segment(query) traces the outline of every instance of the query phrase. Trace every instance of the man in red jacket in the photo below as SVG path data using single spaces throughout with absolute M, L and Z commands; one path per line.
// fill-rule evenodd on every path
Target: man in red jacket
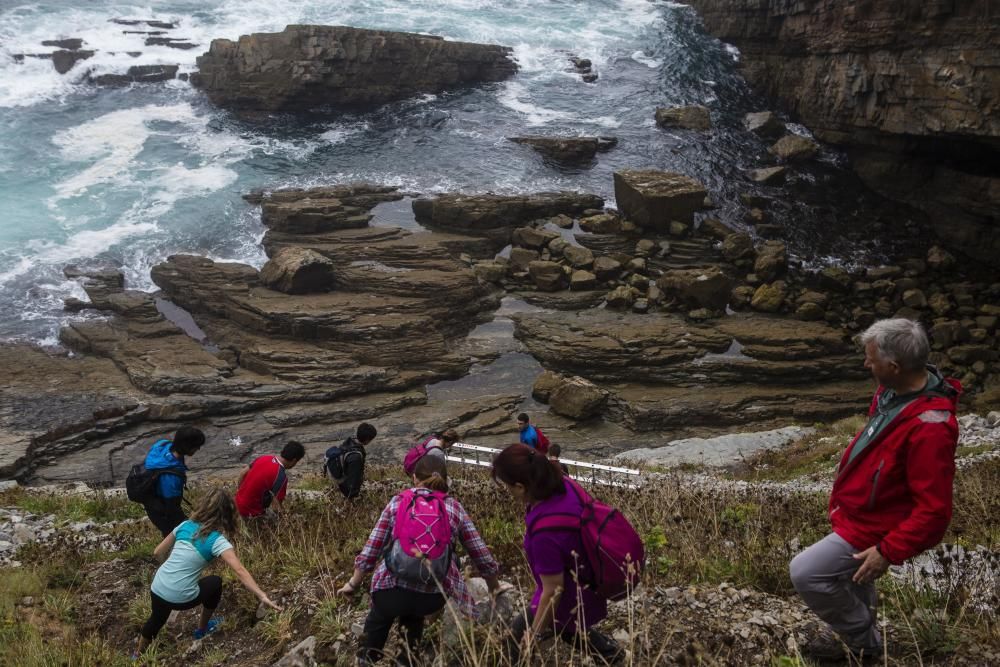
M 876 597 L 875 580 L 886 572 L 890 564 L 898 565 L 940 542 L 952 517 L 952 487 L 958 428 L 955 412 L 962 386 L 955 380 L 943 378 L 927 361 L 930 349 L 926 334 L 918 322 L 899 318 L 878 321 L 859 336 L 865 351 L 865 364 L 879 384 L 869 411 L 870 421 L 845 450 L 831 494 L 828 510 L 834 532 L 794 557 L 790 566 L 791 580 L 805 603 L 839 635 L 816 637 L 804 650 L 816 659 L 843 660 L 848 651 L 856 661 L 870 659 L 881 654 L 881 638 L 876 627 L 875 605 Z

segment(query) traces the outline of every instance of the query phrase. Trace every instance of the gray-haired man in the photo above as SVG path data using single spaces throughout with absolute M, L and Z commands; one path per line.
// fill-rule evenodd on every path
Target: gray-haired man
M 928 365 L 929 343 L 920 323 L 901 318 L 878 321 L 859 336 L 865 350 L 865 367 L 870 369 L 879 385 L 869 411 L 869 422 L 855 437 L 843 455 L 830 497 L 829 511 L 833 532 L 795 557 L 790 566 L 792 582 L 806 604 L 840 636 L 815 638 L 804 650 L 814 658 L 843 660 L 847 651 L 857 660 L 867 660 L 881 653 L 881 638 L 875 624 L 875 580 L 886 572 L 890 564 L 899 564 L 941 541 L 951 519 L 954 460 L 958 429 L 955 412 L 961 387 L 957 381 L 943 378 L 935 368 Z

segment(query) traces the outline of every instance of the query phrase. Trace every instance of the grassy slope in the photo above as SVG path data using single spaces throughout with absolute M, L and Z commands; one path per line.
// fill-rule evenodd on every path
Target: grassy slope
M 826 534 L 825 495 L 817 493 L 784 494 L 773 489 L 698 489 L 681 476 L 666 475 L 661 483 L 635 491 L 600 489 L 598 494 L 627 513 L 646 540 L 649 559 L 641 593 L 634 601 L 616 608 L 605 627 L 609 630 L 630 627 L 633 664 L 800 664 L 788 654 L 787 627 L 765 628 L 746 639 L 735 632 L 736 621 L 713 607 L 721 582 L 745 590 L 746 603 L 795 615 L 786 565 L 799 544 L 806 545 Z M 314 633 L 319 641 L 318 658 L 329 664 L 350 664 L 355 645 L 349 626 L 364 617 L 366 598 L 351 602 L 335 598 L 331 592 L 349 576 L 352 561 L 387 499 L 402 486 L 395 469 L 376 469 L 362 501 L 351 505 L 320 493 L 302 494 L 291 502 L 291 512 L 273 535 L 241 535 L 236 544 L 241 558 L 262 585 L 278 595 L 286 611 L 257 620 L 255 600 L 225 570 L 224 631 L 197 645 L 190 641 L 194 611 L 164 629 L 151 654 L 150 665 L 269 665 L 302 638 Z M 128 665 L 125 656 L 148 609 L 148 584 L 156 567 L 150 555 L 159 538 L 146 521 L 101 526 L 114 548 L 94 550 L 70 539 L 21 549 L 23 567 L 0 569 L 0 665 Z M 1000 655 L 1000 632 L 993 616 L 972 613 L 958 589 L 945 595 L 923 593 L 885 577 L 881 584 L 894 652 L 889 664 L 990 664 L 989 654 Z M 520 545 L 523 530 L 519 508 L 479 470 L 462 469 L 452 491 L 471 513 L 506 572 L 505 578 L 531 590 Z M 1000 550 L 1000 461 L 993 460 L 961 473 L 956 485 L 956 513 L 948 540 Z M 62 521 L 118 521 L 141 516 L 141 510 L 124 500 L 37 496 L 20 490 L 0 494 L 0 507 L 18 506 L 37 513 L 53 513 Z M 826 468 L 834 446 L 823 439 L 848 426 L 839 425 L 757 468 L 743 473 L 781 479 Z M 451 664 L 498 665 L 495 640 L 480 629 L 444 649 Z M 552 664 L 566 663 L 565 647 L 547 647 Z M 296 479 L 299 488 L 323 486 L 316 478 Z M 685 592 L 690 603 L 670 602 L 676 587 Z M 433 625 L 428 637 L 439 637 Z

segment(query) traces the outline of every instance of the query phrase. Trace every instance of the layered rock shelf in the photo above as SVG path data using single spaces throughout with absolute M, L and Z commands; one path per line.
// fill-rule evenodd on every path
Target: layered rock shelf
M 596 195 L 572 192 L 512 195 L 448 193 L 425 197 L 384 185 L 348 184 L 247 194 L 248 205 L 260 207 L 267 261 L 262 268 L 178 254 L 151 269 L 155 294 L 131 290 L 118 271 L 66 267 L 66 277 L 80 280 L 89 300 L 67 301 L 67 310 L 97 310 L 104 316 L 73 321 L 59 337 L 77 356 L 53 356 L 33 348 L 0 347 L 8 371 L 0 388 L 0 475 L 43 480 L 117 481 L 151 440 L 187 421 L 199 424 L 210 435 L 199 468 L 227 468 L 294 435 L 314 457 L 361 419 L 376 419 L 387 441 L 375 458 L 398 456 L 407 442 L 433 428 L 452 427 L 494 445 L 510 440 L 513 417 L 530 394 L 552 410 L 538 417 L 549 434 L 590 455 L 614 453 L 621 445 L 719 433 L 736 425 L 766 427 L 836 418 L 863 411 L 873 386 L 851 336 L 879 317 L 900 316 L 923 320 L 933 339 L 932 361 L 963 381 L 975 401 L 988 405 L 1000 390 L 1000 285 L 970 278 L 966 267 L 940 246 L 896 264 L 851 271 L 836 267 L 810 272 L 791 259 L 784 243 L 733 230 L 704 212 L 707 189 L 695 179 L 679 173 L 628 170 L 614 174 L 621 210 L 608 209 Z M 407 207 L 415 217 L 410 229 L 375 224 L 379 206 Z M 490 372 L 496 363 L 495 386 L 432 392 L 430 388 Z M 767 200 L 748 196 L 746 203 L 766 208 Z M 619 434 L 609 446 L 607 428 Z
M 221 106 L 249 112 L 303 111 L 322 107 L 345 108 L 366 108 L 424 93 L 437 93 L 450 88 L 503 80 L 514 74 L 517 68 L 507 47 L 444 40 L 439 37 L 399 32 L 370 30 L 340 26 L 293 25 L 278 33 L 259 33 L 241 36 L 237 42 L 224 39 L 213 40 L 209 51 L 198 58 L 199 72 L 190 79 L 194 85 L 204 90 L 212 102 Z

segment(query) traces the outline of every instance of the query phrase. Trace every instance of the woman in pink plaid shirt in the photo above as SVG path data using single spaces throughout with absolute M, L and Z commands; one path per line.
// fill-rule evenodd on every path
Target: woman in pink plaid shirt
M 445 596 L 449 596 L 463 613 L 473 616 L 473 600 L 458 569 L 456 558 L 452 558 L 443 582 L 426 584 L 397 577 L 389 570 L 383 557 L 393 541 L 393 525 L 399 509 L 402 494 L 397 494 L 385 507 L 365 546 L 355 559 L 354 573 L 348 583 L 338 590 L 338 594 L 350 596 L 358 591 L 366 573 L 374 571 L 371 586 L 372 607 L 365 622 L 361 649 L 358 658 L 358 665 L 374 664 L 384 655 L 383 650 L 393 623 L 398 619 L 407 646 L 397 658 L 397 665 L 410 665 L 416 656 L 425 618 L 441 610 L 446 602 Z M 452 538 L 457 537 L 486 581 L 492 595 L 498 590 L 499 565 L 492 555 L 463 506 L 454 498 L 447 496 L 445 502 Z M 445 461 L 437 457 L 425 456 L 419 460 L 413 475 L 413 493 L 429 495 L 432 491 L 447 492 L 448 487 Z

